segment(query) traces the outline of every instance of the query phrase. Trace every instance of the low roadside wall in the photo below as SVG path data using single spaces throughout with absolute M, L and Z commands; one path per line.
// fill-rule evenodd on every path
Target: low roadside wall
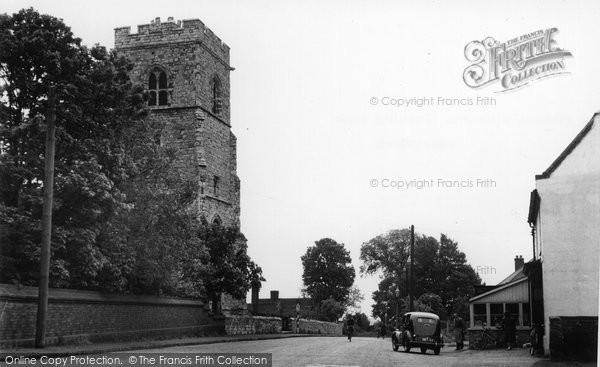
M 203 335 L 216 335 L 224 333 L 224 322 L 211 317 L 203 302 L 196 300 L 168 298 L 149 296 L 130 296 L 109 294 L 97 292 L 60 289 L 50 289 L 49 294 L 46 333 L 46 346 L 109 341 L 130 340 L 144 338 L 164 338 Z M 29 287 L 0 284 L 0 348 L 33 347 L 35 337 L 38 291 L 37 287 Z
M 522 327 L 518 326 L 516 331 L 515 338 L 516 344 L 512 347 L 522 347 L 523 344 L 530 342 L 530 335 L 531 329 L 528 327 Z M 481 337 L 483 330 L 481 327 L 468 328 L 468 334 L 469 348 L 474 349 L 476 343 Z M 498 342 L 497 348 L 505 348 L 506 344 L 504 336 L 504 331 L 495 327 L 491 327 L 488 331 Z
M 299 319 L 299 332 L 305 334 L 321 334 L 336 335 L 341 336 L 342 334 L 343 324 L 339 323 L 326 322 L 320 321 L 303 319 Z M 295 326 L 295 320 L 293 320 L 291 325 Z
M 268 317 L 244 315 L 231 315 L 225 317 L 225 331 L 227 335 L 239 335 L 262 334 L 277 334 L 282 332 L 282 319 L 278 317 Z

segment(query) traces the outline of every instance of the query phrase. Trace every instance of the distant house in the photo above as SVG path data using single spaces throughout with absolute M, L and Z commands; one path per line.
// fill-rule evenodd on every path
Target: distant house
M 596 113 L 591 120 L 543 174 L 536 175 L 536 189 L 531 193 L 528 223 L 532 226 L 534 259 L 524 267 L 532 281 L 533 309 L 534 319 L 542 321 L 545 327 L 544 349 L 553 358 L 569 357 L 596 359 L 598 318 L 598 302 L 600 243 L 600 114 Z
M 275 290 L 270 290 L 270 298 L 260 299 L 259 296 L 259 290 L 252 288 L 252 302 L 247 305 L 247 309 L 251 314 L 259 316 L 274 316 L 281 317 L 283 322 L 282 331 L 291 330 L 292 326 L 292 320 L 299 316 L 302 318 L 311 318 L 310 316 L 315 312 L 312 300 L 307 298 L 279 298 L 279 291 Z
M 470 327 L 481 327 L 484 323 L 488 326 L 494 327 L 499 325 L 505 311 L 509 311 L 516 318 L 518 318 L 520 326 L 529 326 L 530 319 L 529 310 L 529 301 L 527 280 L 527 276 L 522 272 L 524 264 L 524 260 L 522 256 L 515 257 L 515 271 L 495 286 L 486 286 L 483 293 L 477 294 L 469 300 L 470 304 Z
M 518 256 L 514 258 L 515 267 L 515 271 L 495 286 L 491 286 L 479 287 L 476 295 L 469 300 L 470 306 L 470 317 L 469 340 L 476 340 L 484 324 L 499 335 L 500 333 L 498 328 L 505 312 L 510 312 L 512 316 L 518 320 L 517 325 L 517 339 L 519 342 L 526 342 L 529 336 L 531 322 L 530 313 L 528 281 L 527 276 L 523 273 L 524 261 L 523 256 Z

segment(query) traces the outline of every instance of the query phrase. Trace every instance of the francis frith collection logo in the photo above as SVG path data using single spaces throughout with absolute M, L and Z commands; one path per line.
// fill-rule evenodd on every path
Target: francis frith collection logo
M 464 55 L 471 64 L 464 70 L 463 79 L 466 85 L 472 88 L 478 88 L 489 85 L 499 84 L 499 92 L 504 92 L 522 87 L 536 80 L 554 75 L 568 73 L 566 69 L 565 58 L 573 55 L 569 51 L 558 47 L 555 36 L 558 32 L 558 28 L 550 28 L 543 30 L 539 30 L 514 38 L 502 43 L 491 37 L 487 37 L 481 41 L 472 41 L 465 46 Z

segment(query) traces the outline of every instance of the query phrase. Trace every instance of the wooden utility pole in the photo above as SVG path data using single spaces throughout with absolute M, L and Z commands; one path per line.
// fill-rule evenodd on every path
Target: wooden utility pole
M 49 270 L 51 249 L 52 210 L 53 206 L 54 168 L 55 142 L 55 121 L 56 117 L 55 106 L 55 87 L 51 86 L 48 91 L 48 109 L 46 115 L 45 172 L 42 223 L 41 258 L 40 268 L 39 289 L 38 303 L 35 344 L 36 348 L 45 348 L 45 335 L 48 301 Z
M 411 229 L 410 258 L 410 280 L 409 303 L 409 310 L 413 312 L 413 304 L 414 284 L 414 270 L 413 272 L 414 266 L 414 244 L 415 240 L 414 235 L 414 225 L 411 225 Z

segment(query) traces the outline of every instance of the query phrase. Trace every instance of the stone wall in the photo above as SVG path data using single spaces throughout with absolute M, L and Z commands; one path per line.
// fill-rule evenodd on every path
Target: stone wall
M 224 333 L 224 323 L 211 317 L 203 302 L 197 300 L 166 298 L 150 296 L 126 296 L 87 291 L 59 289 L 50 289 L 47 320 L 46 345 L 53 345 L 128 340 L 144 338 L 160 338 L 201 335 L 214 335 Z M 0 285 L 0 348 L 17 347 L 28 347 L 33 345 L 35 336 L 38 287 L 19 287 L 11 285 Z
M 277 334 L 282 332 L 282 319 L 278 317 L 245 316 L 230 315 L 225 318 L 225 331 L 227 335 L 239 335 L 262 334 Z
M 225 293 L 222 293 L 220 298 L 221 306 L 221 311 L 225 316 L 233 315 L 244 316 L 248 315 L 248 311 L 246 305 L 245 299 L 237 299 L 230 295 Z
M 303 334 L 321 334 L 336 335 L 341 336 L 342 334 L 343 324 L 339 323 L 335 323 L 303 319 L 299 319 L 299 332 Z M 295 320 L 292 320 L 292 324 L 294 328 Z

